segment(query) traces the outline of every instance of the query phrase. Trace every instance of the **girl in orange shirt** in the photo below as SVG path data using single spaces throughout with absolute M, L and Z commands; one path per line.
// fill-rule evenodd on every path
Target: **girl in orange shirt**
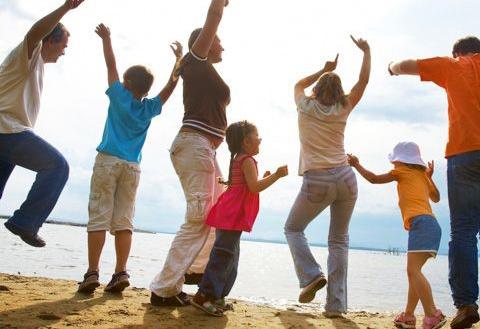
M 394 320 L 395 326 L 399 328 L 415 328 L 416 320 L 414 312 L 420 299 L 425 313 L 423 324 L 423 329 L 436 329 L 441 327 L 446 323 L 446 319 L 441 310 L 437 309 L 434 302 L 430 284 L 421 271 L 423 266 L 430 257 L 435 257 L 438 252 L 441 236 L 441 229 L 433 214 L 429 201 L 437 202 L 441 199 L 439 192 L 432 179 L 434 168 L 434 162 L 428 162 L 428 166 L 423 162 L 418 145 L 412 142 L 403 142 L 396 145 L 389 157 L 390 162 L 394 165 L 394 169 L 385 174 L 377 175 L 369 171 L 362 166 L 356 156 L 349 154 L 349 164 L 357 170 L 365 179 L 374 184 L 382 184 L 396 181 L 399 199 L 399 205 L 403 218 L 404 228 L 409 232 L 407 262 L 407 271 L 409 284 L 407 305 L 404 312 L 397 315 Z

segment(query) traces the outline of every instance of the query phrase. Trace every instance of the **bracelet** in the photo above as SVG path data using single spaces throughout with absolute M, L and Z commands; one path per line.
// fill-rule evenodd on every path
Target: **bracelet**
M 388 71 L 391 76 L 398 76 L 398 74 L 396 74 L 392 71 L 390 67 L 393 62 L 390 62 L 388 65 Z

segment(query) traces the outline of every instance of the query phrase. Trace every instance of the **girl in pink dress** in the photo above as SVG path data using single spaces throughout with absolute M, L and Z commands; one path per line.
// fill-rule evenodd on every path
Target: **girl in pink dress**
M 204 274 L 197 293 L 191 301 L 192 305 L 210 315 L 217 316 L 223 316 L 223 312 L 231 307 L 225 303 L 224 297 L 228 295 L 232 288 L 237 275 L 241 233 L 245 231 L 250 233 L 259 210 L 259 193 L 267 188 L 280 178 L 288 174 L 287 166 L 279 167 L 273 175 L 268 171 L 264 174 L 263 179 L 258 179 L 257 163 L 253 156 L 258 154 L 261 141 L 255 126 L 247 121 L 241 121 L 230 125 L 226 131 L 226 139 L 231 155 L 227 190 L 220 196 L 217 202 L 210 211 L 205 224 L 216 228 L 216 239 Z

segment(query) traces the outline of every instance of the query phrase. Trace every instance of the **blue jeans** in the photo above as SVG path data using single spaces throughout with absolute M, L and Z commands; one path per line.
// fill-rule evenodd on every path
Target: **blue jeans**
M 286 237 L 293 259 L 297 276 L 300 284 L 300 288 L 304 288 L 319 276 L 324 274 L 321 267 L 317 262 L 310 249 L 304 232 L 310 223 L 322 212 L 328 207 L 330 208 L 330 222 L 328 240 L 328 258 L 327 262 L 328 274 L 327 299 L 325 311 L 347 312 L 347 275 L 348 269 L 349 225 L 358 194 L 356 177 L 350 165 L 336 168 L 321 170 L 312 170 L 305 173 L 303 177 L 303 184 L 286 222 L 284 229 Z
M 199 285 L 199 291 L 209 298 L 215 300 L 223 298 L 229 294 L 236 280 L 239 260 L 241 231 L 231 231 L 216 229 L 216 237 L 204 275 L 200 284 Z
M 479 291 L 478 284 L 478 261 L 477 238 L 480 226 L 480 151 L 475 151 L 454 156 L 448 159 L 448 190 L 450 211 L 451 233 L 451 240 L 449 244 L 449 281 L 455 306 L 458 308 L 466 305 L 475 304 L 478 298 Z
M 20 166 L 33 171 L 37 172 L 36 178 L 26 199 L 18 210 L 16 210 L 8 222 L 22 229 L 31 233 L 37 233 L 53 209 L 68 178 L 69 171 L 69 167 L 67 162 L 60 152 L 31 131 L 24 131 L 24 132 L 12 134 L 0 134 L 0 197 L 1 199 L 7 181 L 15 166 Z

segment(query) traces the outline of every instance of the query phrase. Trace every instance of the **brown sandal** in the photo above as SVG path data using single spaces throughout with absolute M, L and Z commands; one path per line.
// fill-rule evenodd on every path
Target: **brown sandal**
M 79 282 L 78 292 L 81 293 L 88 294 L 92 294 L 95 290 L 100 284 L 99 279 L 99 272 L 97 271 L 90 271 L 86 273 L 85 273 L 83 282 Z
M 119 293 L 123 291 L 126 287 L 130 286 L 129 280 L 128 280 L 130 276 L 129 275 L 126 271 L 121 271 L 123 272 L 119 272 L 112 275 L 112 278 L 105 288 L 104 290 L 107 292 L 115 293 Z
M 211 316 L 220 317 L 224 316 L 224 314 L 222 310 L 214 305 L 205 295 L 199 292 L 197 292 L 197 293 L 191 301 L 190 300 L 191 305 L 207 314 Z

